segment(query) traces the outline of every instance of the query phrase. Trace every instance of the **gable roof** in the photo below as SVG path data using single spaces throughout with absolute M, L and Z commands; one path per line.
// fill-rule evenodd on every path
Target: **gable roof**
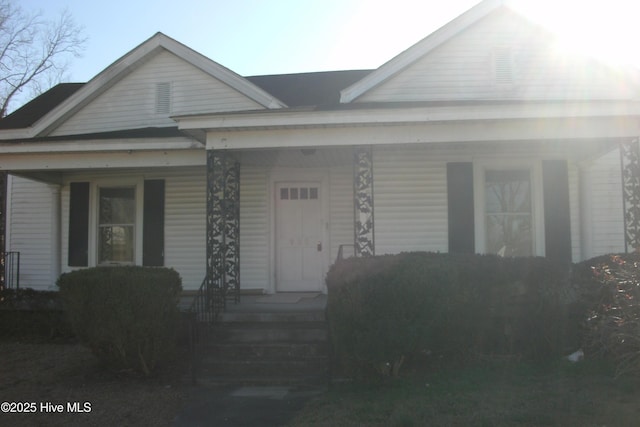
M 275 98 L 281 100 L 290 107 L 296 107 L 334 105 L 339 104 L 340 90 L 354 83 L 368 74 L 373 70 L 351 70 L 347 71 L 338 71 L 292 74 L 257 76 L 245 77 L 250 82 Z M 17 129 L 27 128 L 31 126 L 86 85 L 85 83 L 63 83 L 55 86 L 4 118 L 0 122 L 0 130 Z
M 451 38 L 497 9 L 504 6 L 504 0 L 483 0 L 475 6 L 437 30 L 395 57 L 359 81 L 341 91 L 341 103 L 350 103 L 368 91 L 372 89 L 407 67 Z
M 164 49 L 221 81 L 240 93 L 268 109 L 287 107 L 286 104 L 244 78 L 162 33 L 159 32 L 119 59 L 73 93 L 69 95 L 51 110 L 30 123 L 29 127 L 21 127 L 21 132 L 12 132 L 5 136 L 27 138 L 44 135 L 62 121 L 69 117 L 141 65 L 158 51 Z M 24 111 L 19 115 L 20 121 L 14 116 L 3 129 L 17 129 L 9 126 L 23 125 L 29 121 L 25 119 L 26 115 Z M 49 103 L 39 100 L 36 105 L 45 106 Z M 51 96 L 50 101 L 63 97 Z

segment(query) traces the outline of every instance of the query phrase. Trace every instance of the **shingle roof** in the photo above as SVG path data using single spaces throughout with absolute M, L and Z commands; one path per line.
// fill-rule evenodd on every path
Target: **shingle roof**
M 249 81 L 285 103 L 290 107 L 315 106 L 322 106 L 338 104 L 340 96 L 340 91 L 369 74 L 373 70 L 350 70 L 346 71 L 320 72 L 246 77 Z M 0 122 L 0 130 L 26 128 L 31 126 L 46 114 L 73 94 L 82 87 L 85 83 L 63 83 L 55 86 L 4 118 Z
M 61 83 L 48 90 L 12 113 L 8 115 L 0 121 L 0 129 L 18 129 L 30 127 L 39 119 L 74 93 L 82 87 L 85 83 Z
M 353 84 L 372 72 L 372 70 L 349 70 L 345 71 L 317 72 L 293 74 L 255 76 L 245 78 L 282 101 L 290 107 L 336 105 L 340 99 L 340 91 Z

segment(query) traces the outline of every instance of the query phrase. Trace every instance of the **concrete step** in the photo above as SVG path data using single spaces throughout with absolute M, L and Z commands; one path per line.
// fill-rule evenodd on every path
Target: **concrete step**
M 235 323 L 284 323 L 307 322 L 326 322 L 326 315 L 324 311 L 309 311 L 307 312 L 226 312 L 221 315 L 221 320 L 222 324 Z
M 289 375 L 285 376 L 260 376 L 254 377 L 246 375 L 217 375 L 202 373 L 198 378 L 198 384 L 207 387 L 234 386 L 284 386 L 302 388 L 315 387 L 319 386 L 324 387 L 328 386 L 328 376 L 324 373 L 318 375 L 306 376 L 293 376 Z
M 216 342 L 266 343 L 302 343 L 327 342 L 328 338 L 328 332 L 326 322 L 301 322 L 299 323 L 248 323 L 240 325 L 229 323 L 223 323 L 212 332 L 212 339 Z
M 289 359 L 283 360 L 239 360 L 221 359 L 214 357 L 201 359 L 202 373 L 207 375 L 232 377 L 237 376 L 246 376 L 254 378 L 263 377 L 309 377 L 326 375 L 328 371 L 328 359 L 325 357 L 318 357 L 293 360 Z
M 229 342 L 226 341 L 221 343 L 209 343 L 203 346 L 201 350 L 203 355 L 214 355 L 218 358 L 225 358 L 233 360 L 241 360 L 264 359 L 272 360 L 293 359 L 300 359 L 318 357 L 325 357 L 328 353 L 328 342 L 282 343 L 272 343 L 268 342 L 256 343 L 251 342 L 247 343 Z

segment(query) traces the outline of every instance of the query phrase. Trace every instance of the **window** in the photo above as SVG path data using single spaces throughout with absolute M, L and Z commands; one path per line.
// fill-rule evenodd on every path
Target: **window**
M 135 187 L 99 188 L 98 224 L 98 264 L 121 263 L 135 263 L 135 249 L 134 245 L 136 209 Z
M 502 162 L 477 160 L 473 162 L 474 174 L 473 181 L 475 252 L 497 254 L 501 256 L 545 256 L 545 247 L 544 204 L 542 188 L 542 162 L 534 160 L 529 161 L 506 159 Z
M 485 186 L 484 190 L 485 198 L 485 218 L 486 252 L 506 256 L 529 256 L 533 255 L 532 214 L 532 197 L 531 178 L 529 170 L 485 170 Z
M 290 188 L 280 188 L 280 200 L 299 200 L 297 199 L 304 200 L 318 200 L 318 187 L 294 187 Z

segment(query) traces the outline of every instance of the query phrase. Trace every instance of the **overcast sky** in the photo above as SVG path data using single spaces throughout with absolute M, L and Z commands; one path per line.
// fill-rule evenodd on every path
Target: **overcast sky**
M 79 0 L 13 0 L 27 11 L 41 10 L 45 17 L 53 18 L 66 7 L 78 23 L 84 26 L 88 41 L 84 56 L 73 61 L 68 81 L 85 82 L 133 48 L 160 31 L 241 75 L 253 75 L 348 69 L 376 68 L 430 33 L 476 4 L 478 0 L 182 0 L 119 0 L 101 1 Z M 600 53 L 622 50 L 632 60 L 640 58 L 638 53 L 640 2 L 636 0 L 511 0 L 531 17 L 581 41 Z

